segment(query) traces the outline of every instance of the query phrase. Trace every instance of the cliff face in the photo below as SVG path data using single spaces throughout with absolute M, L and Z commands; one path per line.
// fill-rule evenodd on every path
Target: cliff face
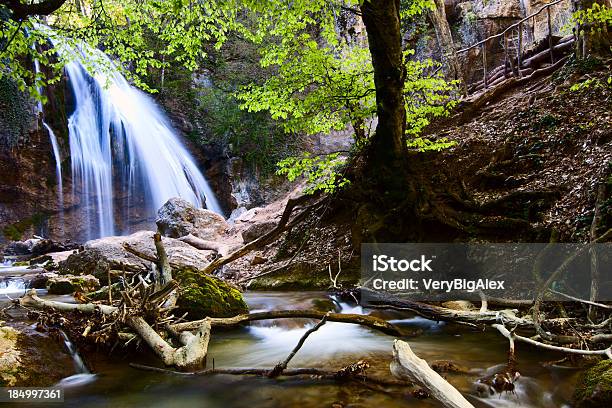
M 34 234 L 50 235 L 57 236 L 60 226 L 56 220 L 59 212 L 57 188 L 58 182 L 55 170 L 55 164 L 48 132 L 43 126 L 35 103 L 17 89 L 16 85 L 4 77 L 0 82 L 0 211 L 0 243 L 10 239 L 17 239 Z M 60 146 L 64 152 L 65 140 L 60 137 Z M 65 201 L 68 206 L 73 205 L 69 201 Z

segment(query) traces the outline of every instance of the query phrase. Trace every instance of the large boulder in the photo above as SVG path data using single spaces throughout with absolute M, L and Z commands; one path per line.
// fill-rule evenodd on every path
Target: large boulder
M 603 360 L 594 366 L 586 370 L 581 376 L 578 381 L 574 395 L 574 403 L 577 408 L 606 407 L 612 406 L 612 360 Z
M 100 283 L 98 279 L 91 275 L 87 275 L 73 276 L 66 275 L 49 278 L 46 284 L 47 288 L 49 294 L 54 294 L 59 295 L 68 294 L 76 292 L 87 293 L 95 291 L 100 287 Z
M 85 244 L 82 250 L 69 256 L 66 260 L 59 263 L 59 274 L 85 275 L 91 274 L 102 282 L 106 282 L 108 278 L 108 272 L 112 270 L 121 271 L 145 272 L 149 270 L 151 262 L 142 258 L 155 259 L 156 253 L 153 239 L 154 231 L 140 231 L 128 236 L 121 236 L 107 237 L 89 241 Z M 198 269 L 203 269 L 209 264 L 212 258 L 213 251 L 199 250 L 179 240 L 163 237 L 162 241 L 171 264 Z M 133 254 L 125 249 L 126 245 L 139 253 L 142 257 Z
M 277 225 L 277 221 L 262 221 L 251 225 L 242 231 L 241 235 L 245 244 L 255 240 L 273 230 Z
M 190 319 L 198 319 L 206 317 L 231 317 L 241 314 L 248 313 L 248 307 L 245 302 L 240 291 L 218 278 L 200 273 L 192 268 L 184 268 L 173 271 L 174 278 L 179 282 L 180 286 L 179 296 L 177 301 L 178 311 L 178 315 L 187 312 Z
M 165 236 L 173 238 L 179 238 L 191 234 L 205 240 L 217 240 L 229 229 L 229 225 L 221 215 L 209 210 L 197 208 L 192 204 L 184 199 L 175 197 L 170 199 L 162 206 L 158 212 L 156 222 L 160 232 Z
M 0 387 L 28 386 L 39 387 L 51 386 L 63 378 L 73 374 L 74 370 L 71 358 L 60 344 L 49 336 L 35 331 L 28 327 L 16 328 L 5 326 L 0 328 Z

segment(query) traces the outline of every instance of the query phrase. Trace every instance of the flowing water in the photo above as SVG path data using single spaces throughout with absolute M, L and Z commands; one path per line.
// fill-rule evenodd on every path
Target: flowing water
M 200 207 L 205 207 L 222 215 L 222 210 L 204 176 L 172 127 L 166 115 L 148 95 L 130 85 L 105 54 L 98 50 L 82 45 L 78 47 L 70 45 L 52 35 L 52 41 L 61 55 L 71 60 L 64 68 L 72 94 L 73 110 L 69 114 L 68 125 L 73 201 L 80 203 L 85 229 L 83 239 L 89 239 L 121 233 L 126 234 L 132 232 L 129 227 L 134 223 L 151 222 L 159 208 L 171 197 L 181 197 Z M 52 142 L 56 163 L 60 163 L 58 147 L 51 129 L 47 126 Z M 58 180 L 61 180 L 61 169 L 58 165 Z
M 300 378 L 273 380 L 253 377 L 221 375 L 201 377 L 184 377 L 137 370 L 130 367 L 130 362 L 159 366 L 159 360 L 153 356 L 136 354 L 132 351 L 116 349 L 110 357 L 105 353 L 90 355 L 85 366 L 71 342 L 66 338 L 66 346 L 73 357 L 76 373 L 57 384 L 65 389 L 65 406 L 76 407 L 140 406 L 155 407 L 221 407 L 329 407 L 336 403 L 353 407 L 439 407 L 435 401 L 414 399 L 406 389 L 391 393 L 374 392 L 358 384 L 343 384 Z M 476 407 L 564 407 L 570 399 L 576 377 L 576 371 L 542 364 L 557 359 L 558 355 L 518 345 L 519 370 L 523 376 L 516 382 L 516 393 L 482 397 L 474 391 L 478 379 L 501 368 L 507 357 L 507 340 L 492 332 L 484 333 L 461 326 L 436 323 L 404 312 L 375 312 L 410 331 L 421 330 L 421 336 L 407 338 L 416 354 L 428 361 L 450 360 L 469 369 L 467 374 L 448 374 L 447 379 L 465 394 Z M 366 360 L 371 364 L 368 375 L 390 378 L 389 365 L 393 338 L 360 326 L 329 322 L 311 335 L 288 367 L 315 367 L 335 371 L 357 360 Z M 214 331 L 209 348 L 208 367 L 252 367 L 269 368 L 285 358 L 306 330 L 316 323 L 310 320 L 282 320 L 254 322 L 251 326 L 229 331 Z M 306 292 L 246 292 L 246 299 L 252 311 L 263 310 L 311 308 L 317 302 L 328 299 L 324 293 Z M 336 302 L 336 309 L 344 313 L 366 313 L 362 308 Z

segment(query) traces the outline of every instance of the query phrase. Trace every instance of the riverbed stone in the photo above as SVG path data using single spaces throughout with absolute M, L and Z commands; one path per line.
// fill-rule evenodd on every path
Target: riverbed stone
M 184 268 L 173 271 L 173 277 L 179 282 L 180 286 L 179 296 L 177 302 L 178 310 L 177 315 L 187 312 L 189 319 L 200 319 L 206 317 L 231 317 L 241 314 L 248 313 L 248 308 L 240 291 L 221 280 L 215 277 L 203 274 L 198 270 L 191 268 Z
M 61 379 L 75 373 L 71 358 L 57 341 L 46 334 L 39 333 L 27 327 L 17 328 L 6 326 L 0 326 L 0 386 L 4 387 L 25 386 L 45 387 L 53 385 Z
M 62 276 L 52 277 L 47 281 L 47 287 L 48 293 L 59 295 L 68 294 L 76 292 L 86 293 L 94 291 L 100 287 L 100 283 L 98 279 L 91 275 L 87 275 L 73 276 L 66 275 Z
M 185 199 L 175 197 L 169 199 L 158 211 L 156 222 L 160 232 L 165 236 L 173 238 L 179 238 L 191 234 L 205 240 L 217 240 L 229 229 L 229 225 L 221 215 L 209 210 L 197 208 Z
M 585 371 L 578 380 L 574 395 L 575 408 L 583 408 L 608 407 L 612 406 L 612 360 L 603 360 Z
M 76 275 L 89 274 L 94 276 L 106 284 L 108 277 L 108 271 L 117 271 L 146 272 L 150 269 L 151 261 L 141 258 L 126 250 L 125 246 L 132 248 L 147 259 L 156 259 L 156 252 L 153 239 L 154 231 L 140 231 L 128 236 L 119 236 L 107 237 L 89 241 L 85 244 L 82 250 L 69 256 L 66 260 L 59 263 L 59 273 Z M 213 251 L 199 250 L 181 241 L 163 236 L 162 241 L 171 264 L 198 269 L 203 269 L 209 264 L 212 258 Z

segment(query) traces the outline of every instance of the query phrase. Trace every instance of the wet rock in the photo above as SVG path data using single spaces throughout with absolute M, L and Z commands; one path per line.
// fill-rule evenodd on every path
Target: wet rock
M 245 302 L 240 291 L 217 278 L 208 275 L 204 275 L 191 268 L 185 268 L 173 271 L 174 278 L 180 283 L 180 288 L 179 297 L 177 301 L 178 310 L 177 315 L 187 312 L 189 319 L 198 319 L 206 317 L 231 317 L 240 314 L 248 313 L 248 307 Z
M 265 221 L 256 223 L 246 228 L 242 233 L 242 237 L 245 244 L 250 242 L 266 234 L 271 231 L 277 226 L 277 222 L 273 221 Z
M 159 210 L 157 216 L 156 223 L 161 233 L 165 236 L 173 238 L 179 238 L 191 234 L 206 240 L 216 240 L 228 230 L 229 226 L 222 216 L 212 211 L 204 209 L 197 208 L 189 202 L 181 198 L 174 197 L 168 200 Z
M 76 292 L 87 293 L 97 290 L 100 286 L 99 280 L 95 277 L 91 275 L 82 275 L 78 276 L 65 276 L 51 277 L 47 282 L 48 293 L 59 295 L 68 294 Z
M 574 394 L 574 403 L 577 408 L 606 407 L 612 406 L 612 360 L 604 360 L 584 372 L 579 379 Z
M 265 275 L 254 279 L 249 282 L 248 287 L 251 290 L 303 290 L 326 289 L 330 287 L 331 283 L 327 269 L 322 269 L 320 265 L 315 263 L 301 262 L 296 262 L 289 265 L 284 269 L 269 275 Z M 337 284 L 346 287 L 356 284 L 360 277 L 359 269 L 349 270 L 348 269 L 339 276 Z
M 123 245 L 127 245 L 133 248 L 143 255 L 150 259 L 156 259 L 156 253 L 153 240 L 154 231 L 140 231 L 128 236 L 107 237 L 86 242 L 82 250 L 69 256 L 66 260 L 59 263 L 59 273 L 76 275 L 91 274 L 104 283 L 108 278 L 108 272 L 112 270 L 121 271 L 145 272 L 149 269 L 151 262 L 141 258 L 127 251 Z M 204 269 L 210 262 L 214 251 L 199 250 L 179 240 L 163 237 L 162 241 L 166 250 L 171 264 L 198 269 Z
M 38 256 L 53 252 L 57 252 L 76 249 L 77 245 L 70 243 L 64 243 L 42 238 L 34 238 L 23 241 L 17 241 L 9 243 L 5 248 L 4 255 L 11 256 Z
M 74 373 L 71 358 L 57 341 L 44 334 L 39 333 L 26 327 L 16 328 L 5 326 L 0 328 L 0 386 L 4 387 L 13 386 L 36 386 L 41 387 L 53 385 L 61 379 Z
M 48 272 L 44 272 L 35 275 L 29 280 L 28 284 L 28 288 L 41 289 L 45 289 L 50 278 L 55 278 L 58 276 L 56 273 Z

